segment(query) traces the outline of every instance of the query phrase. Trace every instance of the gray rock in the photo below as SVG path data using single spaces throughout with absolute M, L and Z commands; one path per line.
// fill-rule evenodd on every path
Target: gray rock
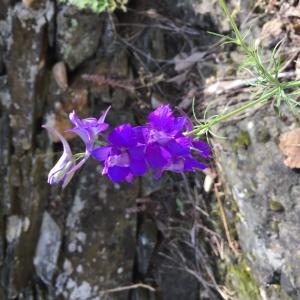
M 149 268 L 151 257 L 152 259 L 153 252 L 157 242 L 157 230 L 155 222 L 151 219 L 144 216 L 143 220 L 140 223 L 138 236 L 137 243 L 137 250 L 138 268 L 138 272 L 143 275 L 146 275 Z
M 65 242 L 62 251 L 62 267 L 56 279 L 56 296 L 74 300 L 89 299 L 98 296 L 101 290 L 113 288 L 128 284 L 131 280 L 136 246 L 135 240 L 136 230 L 136 220 L 135 215 L 126 214 L 126 208 L 133 206 L 138 193 L 138 185 L 113 185 L 94 171 L 94 165 L 87 165 L 80 175 L 79 182 L 70 211 L 66 219 Z M 128 291 L 111 295 L 109 299 L 126 299 Z
M 5 42 L 4 55 L 7 74 L 7 82 L 2 89 L 1 94 L 1 148 L 0 154 L 3 165 L 0 170 L 1 174 L 1 213 L 6 231 L 5 255 L 1 269 L 1 286 L 5 287 L 5 299 L 20 297 L 33 294 L 30 283 L 33 272 L 33 265 L 32 258 L 35 248 L 44 205 L 46 190 L 44 185 L 41 186 L 41 179 L 45 175 L 43 167 L 43 161 L 39 155 L 35 157 L 32 153 L 39 154 L 39 150 L 35 148 L 34 142 L 36 129 L 34 125 L 40 116 L 44 98 L 45 70 L 45 58 L 47 51 L 46 27 L 53 11 L 53 3 L 49 1 L 42 1 L 42 6 L 37 10 L 28 9 L 19 2 L 8 10 L 7 19 L 1 23 L 1 36 Z
M 60 229 L 56 223 L 49 214 L 48 212 L 44 212 L 42 224 L 41 229 L 34 260 L 35 269 L 37 274 L 45 284 L 50 285 L 57 267 L 57 262 L 58 260 L 61 243 L 62 234 Z
M 84 61 L 92 56 L 96 52 L 99 45 L 103 24 L 103 17 L 92 13 L 84 13 L 79 11 L 75 8 L 70 6 L 64 6 L 59 12 L 57 16 L 57 42 L 59 55 L 63 61 L 65 61 L 71 70 L 75 69 L 78 66 Z
M 263 294 L 267 294 L 266 285 L 279 283 L 274 281 L 274 274 L 282 274 L 282 290 L 293 297 L 300 288 L 299 282 L 300 274 L 299 267 L 300 222 L 298 201 L 300 197 L 300 178 L 297 172 L 286 167 L 283 163 L 284 158 L 278 147 L 278 140 L 279 134 L 289 130 L 287 123 L 295 122 L 292 115 L 286 115 L 288 121 L 284 122 L 277 117 L 272 109 L 261 109 L 249 118 L 241 121 L 234 125 L 223 125 L 218 132 L 229 139 L 216 141 L 222 148 L 216 147 L 222 168 L 221 170 L 226 179 L 226 184 L 232 192 L 232 196 L 238 207 L 238 218 L 237 227 L 239 239 L 243 251 L 249 259 L 254 277 Z M 250 140 L 246 146 L 239 137 L 242 132 L 247 132 Z M 268 131 L 267 139 L 260 139 L 261 128 Z M 284 296 L 277 294 L 274 299 L 288 299 Z
M 8 108 L 6 109 L 10 108 L 11 104 L 12 103 L 10 94 L 7 83 L 7 76 L 5 75 L 0 77 L 0 105 L 3 107 Z

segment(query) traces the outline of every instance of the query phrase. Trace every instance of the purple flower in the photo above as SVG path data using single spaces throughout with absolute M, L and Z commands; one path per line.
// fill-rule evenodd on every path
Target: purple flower
M 80 136 L 84 143 L 85 143 L 87 151 L 91 152 L 94 145 L 95 137 L 108 128 L 109 126 L 108 124 L 104 122 L 107 114 L 111 107 L 107 107 L 109 108 L 102 114 L 98 120 L 95 118 L 88 118 L 80 120 L 74 110 L 71 114 L 70 112 L 69 118 L 72 123 L 75 127 L 71 129 L 66 131 L 67 132 L 72 132 Z
M 192 156 L 192 150 L 206 159 L 210 154 L 210 149 L 208 145 L 201 141 L 194 141 L 192 137 L 186 137 L 182 132 L 192 130 L 193 127 L 190 120 L 185 116 L 175 117 L 169 105 L 162 105 L 149 115 L 148 120 L 149 122 L 147 126 L 148 141 L 145 152 L 145 156 L 149 164 L 156 172 L 156 177 L 160 177 L 163 172 L 167 170 L 180 173 L 186 171 L 192 171 L 197 168 L 204 169 L 207 167 L 205 164 L 201 163 Z
M 70 147 L 68 143 L 63 136 L 58 133 L 55 129 L 47 125 L 43 125 L 42 127 L 45 128 L 54 135 L 58 138 L 59 138 L 63 145 L 63 153 L 59 160 L 58 161 L 50 171 L 48 175 L 48 183 L 52 185 L 56 183 L 62 183 L 62 188 L 64 189 L 70 181 L 72 178 L 75 172 L 74 168 L 75 164 Z
M 83 159 L 74 167 L 75 171 L 82 167 L 87 160 L 90 156 L 94 146 L 95 138 L 102 132 L 106 130 L 110 126 L 104 122 L 107 114 L 111 107 L 107 107 L 109 108 L 102 114 L 98 120 L 95 118 L 88 118 L 80 120 L 74 111 L 70 113 L 69 118 L 75 127 L 65 131 L 68 132 L 72 132 L 78 135 L 82 140 L 85 144 L 86 149 L 84 155 Z
M 168 104 L 159 107 L 148 116 L 148 125 L 132 127 L 130 124 L 124 124 L 113 129 L 106 138 L 102 133 L 110 126 L 104 122 L 110 107 L 97 119 L 93 118 L 79 119 L 74 110 L 70 115 L 70 119 L 75 127 L 67 131 L 77 134 L 81 138 L 85 145 L 85 153 L 76 155 L 82 159 L 76 164 L 67 141 L 57 132 L 52 128 L 46 125 L 44 127 L 57 136 L 63 144 L 64 150 L 63 154 L 57 163 L 49 173 L 48 182 L 51 184 L 59 182 L 63 182 L 63 188 L 67 185 L 77 170 L 86 162 L 91 154 L 95 159 L 104 163 L 102 175 L 107 175 L 111 181 L 118 183 L 124 181 L 132 183 L 135 176 L 141 176 L 145 174 L 149 168 L 154 171 L 156 177 L 160 177 L 164 171 L 170 171 L 179 173 L 187 171 L 193 171 L 196 169 L 204 169 L 208 167 L 193 156 L 197 155 L 204 158 L 208 158 L 210 154 L 210 147 L 203 141 L 194 140 L 194 136 L 186 136 L 185 132 L 193 130 L 193 126 L 188 117 L 182 114 L 176 117 Z M 98 136 L 102 136 L 108 145 L 95 148 L 95 142 Z
M 73 158 L 71 150 L 69 145 L 67 141 L 56 130 L 51 127 L 47 125 L 42 126 L 47 129 L 55 135 L 61 140 L 64 149 L 63 154 L 57 163 L 52 169 L 49 173 L 48 180 L 48 184 L 54 184 L 62 181 L 62 187 L 65 188 L 72 178 L 76 171 L 82 167 L 88 159 L 92 151 L 94 146 L 95 138 L 110 126 L 104 122 L 107 114 L 110 108 L 110 106 L 100 117 L 98 120 L 95 118 L 87 118 L 82 120 L 78 118 L 74 110 L 69 116 L 70 120 L 75 127 L 69 130 L 66 130 L 66 132 L 72 132 L 78 135 L 82 140 L 85 144 L 86 149 L 82 159 L 76 164 Z
M 122 181 L 133 182 L 134 176 L 140 176 L 145 174 L 148 168 L 144 157 L 145 145 L 145 141 L 143 137 L 143 127 L 133 127 L 127 123 L 112 130 L 107 139 L 109 143 L 107 146 L 95 148 L 92 153 L 94 158 L 100 161 L 104 161 L 104 167 L 101 175 L 107 175 L 113 182 L 118 183 Z
M 155 176 L 159 178 L 164 171 L 180 172 L 189 171 L 193 171 L 196 169 L 205 169 L 207 166 L 196 159 L 192 156 L 192 151 L 206 159 L 210 154 L 210 149 L 208 145 L 201 141 L 194 141 L 192 137 L 186 137 L 183 131 L 190 131 L 193 127 L 190 120 L 185 116 L 175 117 L 169 105 L 163 105 L 150 114 L 148 118 L 149 123 L 145 126 L 133 127 L 127 123 L 112 130 L 107 139 L 108 145 L 103 147 L 95 148 L 92 152 L 94 158 L 100 161 L 104 161 L 104 167 L 101 175 L 107 175 L 113 182 L 117 183 L 123 181 L 132 182 L 135 176 L 142 176 L 147 172 L 149 167 L 155 171 Z
M 189 130 L 188 131 L 193 129 L 193 126 L 191 122 L 188 118 L 189 117 L 183 116 L 175 117 L 169 105 L 161 105 L 155 110 L 151 113 L 149 114 L 148 119 L 150 127 L 162 133 L 163 132 L 169 135 L 174 136 L 182 132 L 183 129 Z

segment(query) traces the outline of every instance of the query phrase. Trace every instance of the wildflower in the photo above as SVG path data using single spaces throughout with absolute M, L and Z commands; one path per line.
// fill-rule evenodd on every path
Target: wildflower
M 185 130 L 190 131 L 193 127 L 189 119 L 185 116 L 175 117 L 169 105 L 162 105 L 149 115 L 148 120 L 149 122 L 147 127 L 149 137 L 145 154 L 148 163 L 156 172 L 156 177 L 160 177 L 163 171 L 167 170 L 180 173 L 186 171 L 192 171 L 197 168 L 204 169 L 207 167 L 205 164 L 201 163 L 192 156 L 192 150 L 206 159 L 210 154 L 210 148 L 205 142 L 199 141 L 194 141 L 192 136 L 186 137 L 183 133 Z
M 182 133 L 187 130 L 190 131 L 193 127 L 189 119 L 185 116 L 175 117 L 169 105 L 162 105 L 149 115 L 147 125 L 134 127 L 128 124 L 124 124 L 112 130 L 107 139 L 109 145 L 94 149 L 92 153 L 95 159 L 100 161 L 104 161 L 104 167 L 101 175 L 107 175 L 113 182 L 117 183 L 123 181 L 132 182 L 135 176 L 142 176 L 147 172 L 149 167 L 155 171 L 155 176 L 159 178 L 164 171 L 171 171 L 176 172 L 193 171 L 197 168 L 203 169 L 207 166 L 195 159 L 192 155 L 192 151 L 201 156 L 207 158 L 210 154 L 210 149 L 208 145 L 201 141 L 194 141 L 192 136 L 187 137 Z
M 144 175 L 147 171 L 147 165 L 144 156 L 145 143 L 142 132 L 143 128 L 141 126 L 133 127 L 127 123 L 112 130 L 107 139 L 109 143 L 107 146 L 95 148 L 92 153 L 95 159 L 100 161 L 104 161 L 104 167 L 101 175 L 107 174 L 110 179 L 114 182 L 117 183 L 122 181 L 133 182 L 134 176 L 139 176 Z
M 93 149 L 95 140 L 97 136 L 107 129 L 110 126 L 104 122 L 107 114 L 110 108 L 110 106 L 100 117 L 98 120 L 95 118 L 88 118 L 80 120 L 74 110 L 69 116 L 70 120 L 75 127 L 65 131 L 68 132 L 72 132 L 78 135 L 82 140 L 85 144 L 86 149 L 84 154 L 77 154 L 76 156 L 82 159 L 76 164 L 75 160 L 72 154 L 70 147 L 68 143 L 63 136 L 58 133 L 55 129 L 47 125 L 43 125 L 44 129 L 45 128 L 58 137 L 61 141 L 64 149 L 63 154 L 57 163 L 52 169 L 49 173 L 48 178 L 48 183 L 52 185 L 59 182 L 63 183 L 62 188 L 65 188 L 72 178 L 77 170 L 83 166 L 90 156 Z
M 105 131 L 109 126 L 108 124 L 104 122 L 107 114 L 111 107 L 107 107 L 109 108 L 102 114 L 98 120 L 95 118 L 88 118 L 80 120 L 74 111 L 70 113 L 69 118 L 72 123 L 75 127 L 65 131 L 68 132 L 72 132 L 78 135 L 82 140 L 85 144 L 85 148 L 86 147 L 83 159 L 74 167 L 74 172 L 83 166 L 90 156 L 93 149 L 95 140 L 101 132 Z
M 74 110 L 71 114 L 70 112 L 69 118 L 72 123 L 75 127 L 71 129 L 66 131 L 67 132 L 72 132 L 76 134 L 81 137 L 86 146 L 87 152 L 91 152 L 94 144 L 95 138 L 98 135 L 102 132 L 106 130 L 109 126 L 106 122 L 105 124 L 105 119 L 107 114 L 111 107 L 107 107 L 109 108 L 102 114 L 98 120 L 95 118 L 88 118 L 80 120 Z
M 58 183 L 62 183 L 62 188 L 65 188 L 72 178 L 75 172 L 74 168 L 75 164 L 70 147 L 66 139 L 53 128 L 47 125 L 43 125 L 42 127 L 45 128 L 54 135 L 62 142 L 63 146 L 63 154 L 54 166 L 50 171 L 48 177 L 48 183 L 52 185 Z
M 188 117 L 182 115 L 175 117 L 169 105 L 162 105 L 148 115 L 148 123 L 144 126 L 139 126 L 133 127 L 129 124 L 124 124 L 117 127 L 110 132 L 107 137 L 102 137 L 107 141 L 107 145 L 95 148 L 95 140 L 107 129 L 109 125 L 105 123 L 105 118 L 110 108 L 107 109 L 98 120 L 94 118 L 79 119 L 74 110 L 70 115 L 70 119 L 75 127 L 67 131 L 77 134 L 81 138 L 85 145 L 85 153 L 72 156 L 70 148 L 65 139 L 50 126 L 43 126 L 56 135 L 62 141 L 64 149 L 64 153 L 53 169 L 50 171 L 48 182 L 51 184 L 59 182 L 63 182 L 63 187 L 65 187 L 71 179 L 76 171 L 82 166 L 91 155 L 98 161 L 104 162 L 104 166 L 102 171 L 102 175 L 107 175 L 111 181 L 118 183 L 124 181 L 132 183 L 135 176 L 141 176 L 145 174 L 149 168 L 154 171 L 156 177 L 160 177 L 164 171 L 170 171 L 179 173 L 187 171 L 193 171 L 196 169 L 205 169 L 207 166 L 196 159 L 193 154 L 195 154 L 204 158 L 208 158 L 210 154 L 210 148 L 204 141 L 195 141 L 193 136 L 189 132 L 189 136 L 184 135 L 186 131 L 192 132 L 193 126 Z M 73 158 L 83 158 L 77 164 Z

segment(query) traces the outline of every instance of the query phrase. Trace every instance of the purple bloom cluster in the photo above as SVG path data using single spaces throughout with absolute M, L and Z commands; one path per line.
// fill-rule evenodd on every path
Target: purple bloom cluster
M 76 165 L 70 154 L 70 147 L 66 145 L 66 141 L 57 132 L 56 134 L 61 140 L 64 146 L 64 154 L 49 174 L 49 183 L 63 182 L 63 188 L 70 180 L 70 176 L 83 165 L 91 154 L 95 159 L 104 163 L 102 175 L 107 175 L 111 181 L 118 183 L 124 181 L 133 182 L 135 176 L 141 176 L 149 171 L 153 171 L 156 178 L 160 177 L 164 171 L 170 171 L 179 173 L 187 171 L 193 171 L 196 169 L 205 169 L 207 166 L 196 159 L 193 155 L 208 158 L 211 152 L 209 147 L 204 141 L 196 141 L 193 136 L 188 136 L 183 133 L 193 130 L 193 126 L 189 118 L 183 115 L 176 118 L 169 105 L 162 105 L 148 115 L 148 124 L 141 126 L 134 127 L 129 124 L 124 124 L 114 128 L 106 137 L 101 133 L 109 127 L 104 121 L 109 108 L 99 119 L 89 118 L 82 120 L 79 119 L 74 112 L 70 114 L 70 119 L 75 127 L 69 131 L 73 132 L 81 137 L 86 146 L 86 150 L 84 156 L 80 162 Z M 105 141 L 107 145 L 100 147 L 95 147 L 95 140 L 100 134 Z M 53 132 L 53 128 L 45 127 Z

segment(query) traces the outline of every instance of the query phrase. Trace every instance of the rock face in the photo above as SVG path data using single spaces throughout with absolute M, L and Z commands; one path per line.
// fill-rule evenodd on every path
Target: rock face
M 72 70 L 73 70 L 96 53 L 100 46 L 100 40 L 102 35 L 104 22 L 103 23 L 104 18 L 92 13 L 82 13 L 75 8 L 70 6 L 62 6 L 58 13 L 56 27 L 57 28 L 56 37 L 58 51 L 58 55 L 68 66 Z
M 61 244 L 62 239 L 61 235 L 61 231 L 59 227 L 47 212 L 45 210 L 43 217 L 41 228 L 41 231 L 39 235 L 39 240 L 37 246 L 35 255 L 34 260 L 35 269 L 38 276 L 45 284 L 51 284 L 55 271 L 58 260 Z
M 80 12 L 73 7 L 47 0 L 26 1 L 20 2 L 0 0 L 0 281 L 0 299 L 133 300 L 174 300 L 219 299 L 224 293 L 215 278 L 222 280 L 222 274 L 214 269 L 218 257 L 224 258 L 222 237 L 212 230 L 213 217 L 209 214 L 213 201 L 203 191 L 203 176 L 166 176 L 158 181 L 149 176 L 137 181 L 132 185 L 115 185 L 99 175 L 100 171 L 95 161 L 90 161 L 75 177 L 66 190 L 46 184 L 47 174 L 59 157 L 61 146 L 40 127 L 46 122 L 62 132 L 71 126 L 66 115 L 74 109 L 82 116 L 97 116 L 111 104 L 112 109 L 106 120 L 112 125 L 128 122 L 138 124 L 144 122 L 148 111 L 166 100 L 186 108 L 191 105 L 190 99 L 202 93 L 200 76 L 209 76 L 212 70 L 207 46 L 216 40 L 206 34 L 207 30 L 217 31 L 221 26 L 225 32 L 229 27 L 215 1 L 193 0 L 129 1 L 130 9 L 125 13 L 95 15 L 89 11 Z M 221 130 L 228 140 L 215 142 L 222 173 L 231 192 L 235 214 L 231 212 L 243 253 L 238 266 L 226 266 L 229 280 L 237 292 L 237 299 L 300 299 L 299 244 L 300 230 L 299 173 L 286 167 L 278 147 L 279 134 L 297 124 L 291 115 L 279 120 L 272 111 L 264 110 L 254 114 L 250 121 L 243 120 L 233 125 L 224 126 Z M 65 135 L 75 150 L 81 152 L 83 147 L 73 135 Z M 146 288 L 129 288 L 133 283 L 147 284 Z
M 67 216 L 63 250 L 63 259 L 61 269 L 56 280 L 56 297 L 63 295 L 65 299 L 97 299 L 101 292 L 99 291 L 128 284 L 131 280 L 135 250 L 136 222 L 135 216 L 126 213 L 126 207 L 134 205 L 134 200 L 138 195 L 138 184 L 132 186 L 124 185 L 115 187 L 106 180 L 101 179 L 98 174 L 94 174 L 93 170 L 93 166 L 85 169 L 85 174 L 81 174 L 78 184 L 80 187 L 76 192 L 74 196 L 74 201 Z M 111 299 L 123 299 L 128 297 L 128 290 L 114 295 Z
M 2 284 L 5 288 L 3 299 L 16 297 L 27 290 L 33 270 L 32 258 L 34 253 L 45 200 L 45 190 L 39 181 L 38 174 L 43 174 L 44 170 L 42 159 L 34 154 L 40 152 L 36 147 L 36 119 L 41 113 L 44 97 L 42 87 L 45 83 L 46 55 L 47 51 L 46 34 L 47 21 L 53 17 L 53 5 L 49 2 L 45 2 L 38 10 L 34 11 L 17 4 L 9 11 L 6 22 L 1 23 L 5 52 L 5 65 L 7 72 L 2 95 L 1 119 L 3 134 L 1 140 L 3 166 L 1 172 L 2 190 L 1 205 L 1 213 L 8 219 L 4 224 L 6 234 L 2 231 L 2 235 L 5 240 L 5 254 L 2 267 Z
M 298 299 L 300 296 L 299 267 L 300 220 L 299 216 L 300 182 L 299 172 L 289 168 L 283 163 L 284 157 L 278 146 L 280 134 L 288 131 L 292 128 L 299 125 L 292 115 L 286 114 L 279 118 L 272 109 L 263 109 L 253 114 L 249 119 L 240 121 L 233 125 L 227 125 L 220 129 L 221 134 L 229 138 L 225 140 L 216 142 L 221 170 L 225 177 L 225 181 L 232 194 L 233 201 L 237 204 L 236 226 L 241 247 L 250 264 L 252 273 L 261 295 L 264 299 Z
M 63 193 L 57 186 L 49 190 L 46 184 L 47 173 L 54 161 L 52 151 L 53 144 L 41 127 L 42 122 L 51 122 L 60 132 L 69 127 L 65 113 L 75 109 L 87 114 L 88 108 L 88 94 L 87 89 L 88 83 L 81 78 L 82 72 L 69 86 L 65 69 L 63 73 L 52 76 L 51 72 L 54 46 L 58 51 L 56 60 L 62 59 L 72 71 L 97 52 L 105 18 L 90 13 L 82 14 L 70 7 L 66 7 L 56 15 L 53 2 L 43 1 L 36 7 L 28 7 L 21 4 L 12 5 L 2 17 L 3 10 L 1 8 L 0 71 L 1 76 L 0 105 L 0 119 L 1 127 L 0 154 L 2 162 L 0 169 L 1 186 L 0 215 L 0 266 L 1 274 L 0 299 L 91 299 L 99 299 L 99 291 L 131 283 L 135 254 L 136 216 L 126 214 L 126 208 L 134 205 L 139 192 L 138 184 L 126 186 L 114 186 L 106 180 L 101 180 L 94 167 L 87 166 L 81 175 L 78 184 L 73 183 L 68 193 Z M 98 99 L 94 109 L 98 114 L 107 106 Z M 111 299 L 127 299 L 128 290 L 111 296 Z M 133 115 L 130 110 L 122 113 L 124 121 L 132 121 Z M 123 107 L 117 104 L 113 107 L 119 109 Z
M 45 0 L 19 2 L 0 0 L 0 224 L 0 299 L 69 299 L 73 300 L 132 299 L 196 299 L 200 286 L 195 277 L 173 267 L 160 268 L 159 245 L 165 239 L 176 235 L 161 233 L 171 217 L 180 217 L 176 210 L 177 195 L 164 190 L 163 183 L 149 178 L 138 180 L 132 185 L 114 185 L 100 176 L 94 162 L 89 162 L 64 192 L 57 186 L 50 187 L 46 184 L 47 174 L 59 156 L 62 147 L 41 128 L 42 123 L 49 123 L 61 132 L 70 127 L 67 114 L 74 109 L 83 117 L 90 115 L 96 116 L 111 104 L 112 110 L 108 117 L 109 123 L 113 126 L 122 122 L 144 122 L 146 113 L 151 109 L 151 96 L 153 91 L 165 95 L 168 89 L 174 94 L 173 89 L 160 83 L 164 77 L 164 69 L 173 69 L 172 60 L 185 42 L 180 33 L 175 33 L 181 43 L 174 42 L 174 33 L 149 26 L 155 13 L 162 16 L 173 4 L 166 0 L 156 4 L 145 1 L 132 1 L 133 9 L 115 16 L 106 14 L 96 15 L 89 11 L 80 12 L 73 7 Z M 142 282 L 157 287 L 158 293 L 149 292 L 146 288 L 132 291 L 125 287 L 135 282 Z M 151 197 L 169 200 L 164 203 L 164 215 L 159 222 L 153 221 L 161 205 Z M 66 135 L 75 150 L 82 151 L 82 145 L 71 135 Z M 185 10 L 187 19 L 191 16 L 191 3 L 187 2 Z M 178 286 L 173 293 L 168 293 L 176 277 Z M 104 291 L 121 287 L 120 291 L 108 293 Z M 169 19 L 160 19 L 170 28 Z M 151 8 L 153 15 L 143 13 Z M 146 25 L 142 30 L 138 23 Z

